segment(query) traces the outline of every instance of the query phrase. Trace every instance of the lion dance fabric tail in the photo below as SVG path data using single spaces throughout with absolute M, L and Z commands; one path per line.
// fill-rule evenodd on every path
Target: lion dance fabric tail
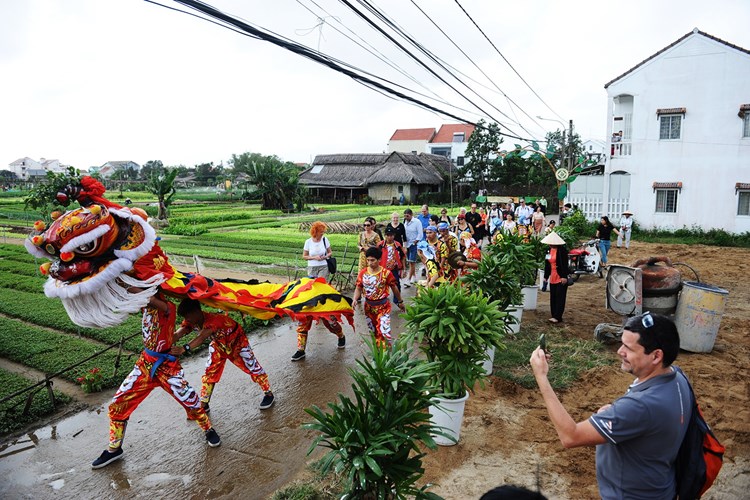
M 342 295 L 322 279 L 302 279 L 284 284 L 260 283 L 256 281 L 216 280 L 197 274 L 183 273 L 173 267 L 160 247 L 154 230 L 147 222 L 147 214 L 142 209 L 121 207 L 103 197 L 104 187 L 92 177 L 83 177 L 79 186 L 69 186 L 57 195 L 58 202 L 65 204 L 72 199 L 78 200 L 82 207 L 64 213 L 52 212 L 52 223 L 48 228 L 41 220 L 34 224 L 34 231 L 24 243 L 31 255 L 51 260 L 41 266 L 42 273 L 49 276 L 43 290 L 49 298 L 60 298 L 71 320 L 78 325 L 86 327 L 109 327 L 122 323 L 130 314 L 138 312 L 159 289 L 170 296 L 194 298 L 207 305 L 228 311 L 238 311 L 260 319 L 286 315 L 296 318 L 309 317 L 330 317 L 345 318 L 352 324 L 351 299 Z

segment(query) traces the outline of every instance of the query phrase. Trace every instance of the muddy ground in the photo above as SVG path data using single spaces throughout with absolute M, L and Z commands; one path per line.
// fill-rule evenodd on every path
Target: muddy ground
M 508 483 L 534 488 L 538 485 L 548 498 L 598 498 L 593 448 L 565 450 L 558 439 L 538 393 L 494 377 L 490 385 L 469 398 L 459 445 L 431 451 L 425 461 L 425 480 L 438 484 L 432 491 L 450 499 L 475 498 L 495 486 Z M 703 498 L 746 498 L 750 489 L 750 394 L 748 381 L 750 362 L 750 290 L 745 279 L 750 273 L 750 250 L 681 245 L 644 244 L 634 242 L 629 251 L 612 249 L 610 263 L 629 265 L 639 258 L 661 255 L 689 264 L 699 273 L 701 281 L 724 288 L 731 293 L 713 351 L 707 354 L 694 354 L 681 351 L 676 361 L 690 377 L 705 417 L 727 449 L 723 468 L 715 484 Z M 569 290 L 564 326 L 558 328 L 558 336 L 590 339 L 597 324 L 605 322 L 620 323 L 622 318 L 604 308 L 604 281 L 593 276 L 584 276 Z M 582 420 L 623 393 L 632 379 L 630 375 L 620 372 L 614 346 L 612 365 L 587 372 L 578 383 L 560 395 L 562 402 L 576 420 Z M 524 311 L 523 327 L 548 328 L 548 294 L 539 293 L 540 305 L 536 311 Z M 683 268 L 683 280 L 694 280 L 693 274 Z M 548 335 L 549 342 L 554 345 L 554 335 Z

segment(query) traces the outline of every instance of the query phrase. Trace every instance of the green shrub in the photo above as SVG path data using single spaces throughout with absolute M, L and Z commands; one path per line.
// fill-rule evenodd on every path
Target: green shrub
M 430 381 L 437 364 L 417 360 L 403 345 L 380 349 L 370 340 L 368 356 L 357 362 L 358 370 L 349 370 L 353 380 L 353 399 L 339 393 L 339 402 L 328 404 L 329 413 L 315 406 L 304 410 L 316 420 L 303 426 L 321 433 L 313 442 L 308 454 L 318 446 L 330 449 L 321 462 L 321 473 L 326 474 L 331 468 L 344 475 L 346 499 L 395 498 L 438 498 L 426 491 L 428 486 L 418 488 L 415 484 L 423 474 L 422 460 L 424 454 L 421 448 L 423 444 L 431 449 L 437 448 L 431 434 L 442 434 L 431 422 L 427 408 L 431 405 L 430 396 L 436 388 Z
M 27 414 L 23 414 L 27 399 L 30 393 L 25 393 L 0 404 L 0 435 L 4 435 L 19 429 L 48 415 L 55 411 L 46 388 L 36 390 L 31 403 Z M 0 400 L 37 382 L 16 374 L 0 369 Z M 70 397 L 60 392 L 55 390 L 54 395 L 59 407 L 72 401 Z

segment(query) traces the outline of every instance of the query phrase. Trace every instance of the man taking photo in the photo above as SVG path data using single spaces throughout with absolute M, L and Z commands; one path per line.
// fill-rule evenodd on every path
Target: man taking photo
M 621 369 L 636 377 L 624 396 L 602 407 L 586 420 L 576 423 L 560 402 L 547 377 L 550 357 L 541 346 L 533 352 L 530 360 L 533 372 L 551 420 L 563 445 L 567 448 L 596 445 L 596 472 L 600 496 L 604 499 L 641 498 L 673 500 L 676 496 L 676 473 L 674 463 L 691 417 L 691 392 L 686 379 L 671 366 L 679 351 L 679 335 L 673 322 L 666 317 L 648 313 L 628 319 L 624 327 L 621 347 L 616 351 L 621 360 Z

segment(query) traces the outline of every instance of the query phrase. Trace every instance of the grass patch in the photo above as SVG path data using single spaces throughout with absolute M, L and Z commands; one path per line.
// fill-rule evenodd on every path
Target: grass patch
M 526 388 L 536 388 L 536 383 L 529 362 L 530 355 L 538 345 L 539 334 L 546 333 L 548 349 L 552 355 L 552 360 L 548 377 L 553 388 L 558 389 L 566 389 L 578 379 L 580 374 L 599 366 L 609 366 L 612 362 L 611 354 L 599 343 L 593 340 L 582 340 L 578 338 L 561 338 L 559 329 L 529 331 L 525 329 L 514 338 L 509 337 L 505 339 L 506 349 L 496 351 L 494 362 L 496 376 L 512 381 Z
M 272 495 L 271 500 L 335 500 L 341 498 L 342 490 L 341 479 L 333 472 L 324 475 L 321 473 L 322 459 L 319 460 L 308 464 L 306 469 L 305 478 L 294 482 L 278 490 Z
M 42 387 L 42 390 L 35 393 L 27 415 L 23 413 L 29 393 L 18 396 L 0 404 L 0 435 L 4 435 L 19 429 L 55 411 L 51 402 L 46 388 Z M 0 369 L 0 399 L 31 385 L 37 382 L 16 374 Z M 59 407 L 72 401 L 70 397 L 60 392 L 55 390 L 54 394 Z

